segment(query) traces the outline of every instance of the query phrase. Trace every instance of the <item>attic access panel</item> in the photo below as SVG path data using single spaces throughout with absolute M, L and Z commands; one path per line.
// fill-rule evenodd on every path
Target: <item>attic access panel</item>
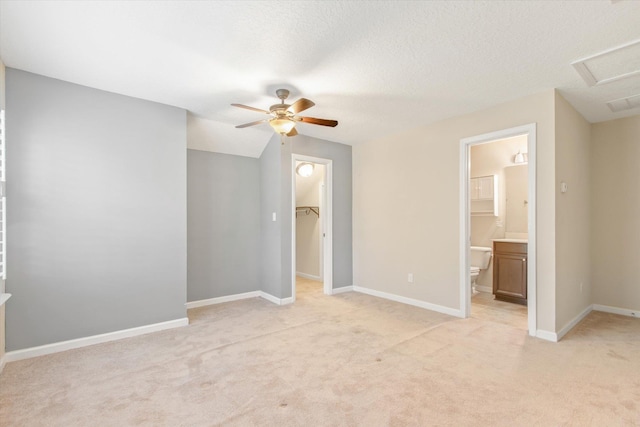
M 582 59 L 574 62 L 572 64 L 576 70 L 586 82 L 588 86 L 594 86 L 608 83 L 636 76 L 640 76 L 640 39 L 632 42 L 622 45 Z

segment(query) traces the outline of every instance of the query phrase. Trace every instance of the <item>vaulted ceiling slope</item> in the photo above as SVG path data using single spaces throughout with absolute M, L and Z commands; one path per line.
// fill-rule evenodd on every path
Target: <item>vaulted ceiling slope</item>
M 640 2 L 634 1 L 486 1 L 400 2 L 295 1 L 127 2 L 1 1 L 0 6 L 0 55 L 6 66 L 109 91 L 185 108 L 193 113 L 192 123 L 198 126 L 198 148 L 257 157 L 273 133 L 266 123 L 250 129 L 235 129 L 235 125 L 265 118 L 261 114 L 230 107 L 233 102 L 264 108 L 276 103 L 275 90 L 280 87 L 291 90 L 291 100 L 304 96 L 317 104 L 304 115 L 337 119 L 341 124 L 336 128 L 299 124 L 301 134 L 348 144 L 361 143 L 410 128 L 470 112 L 555 87 L 592 123 L 639 113 L 637 109 L 613 113 L 605 102 L 640 93 L 640 75 L 590 88 L 570 63 L 640 38 Z M 624 69 L 640 69 L 640 56 L 631 52 L 629 57 L 612 61 Z

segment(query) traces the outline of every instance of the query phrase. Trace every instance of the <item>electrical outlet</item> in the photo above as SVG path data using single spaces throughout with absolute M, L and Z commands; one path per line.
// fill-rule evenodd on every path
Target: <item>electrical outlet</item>
M 413 273 L 408 273 L 408 283 L 414 283 L 414 278 Z

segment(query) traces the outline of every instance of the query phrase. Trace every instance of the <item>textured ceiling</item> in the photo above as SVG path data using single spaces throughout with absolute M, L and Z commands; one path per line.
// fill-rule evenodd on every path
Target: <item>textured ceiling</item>
M 250 129 L 234 129 L 234 125 L 264 118 L 258 113 L 229 106 L 233 102 L 264 108 L 276 103 L 275 88 L 290 88 L 292 100 L 304 95 L 317 104 L 302 115 L 340 120 L 337 128 L 299 124 L 299 133 L 347 144 L 359 143 L 556 87 L 591 123 L 640 113 L 639 108 L 613 114 L 605 102 L 640 93 L 640 76 L 589 88 L 570 63 L 640 38 L 640 1 L 542 1 L 386 2 L 311 1 L 119 2 L 1 1 L 0 6 L 0 55 L 7 66 L 96 88 L 185 108 L 192 112 L 198 148 L 257 157 L 273 133 L 266 123 Z

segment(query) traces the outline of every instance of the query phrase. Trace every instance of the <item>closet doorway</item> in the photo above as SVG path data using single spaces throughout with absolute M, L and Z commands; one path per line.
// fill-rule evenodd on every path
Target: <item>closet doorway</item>
M 330 295 L 332 288 L 332 251 L 331 220 L 332 216 L 331 197 L 331 179 L 332 167 L 331 160 L 292 154 L 292 203 L 294 210 L 292 217 L 292 292 L 293 302 L 296 298 L 296 282 L 304 283 L 304 292 L 316 292 Z

